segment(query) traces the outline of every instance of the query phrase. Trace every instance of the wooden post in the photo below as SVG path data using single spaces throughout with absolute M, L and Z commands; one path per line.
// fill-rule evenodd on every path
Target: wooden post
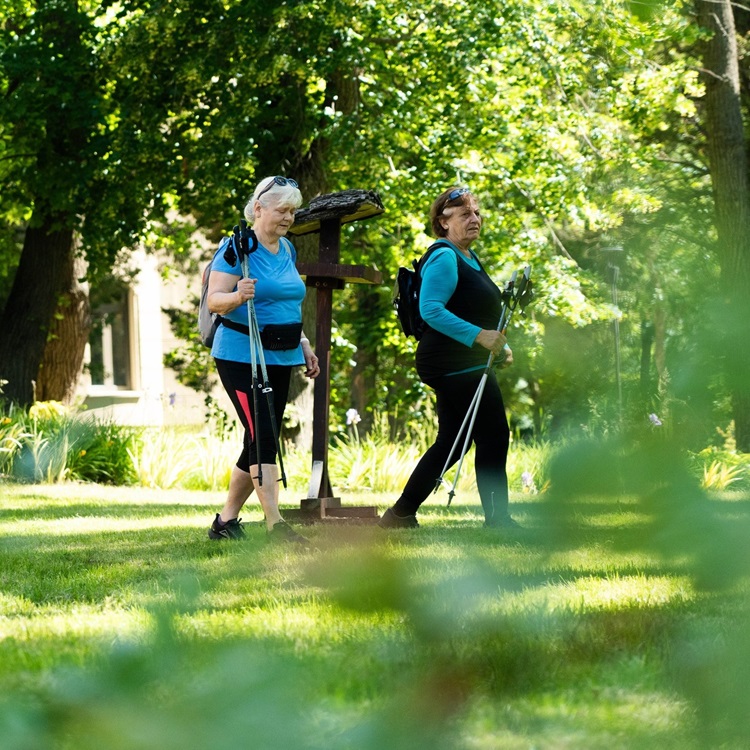
M 285 511 L 286 516 L 309 521 L 331 518 L 357 518 L 375 522 L 378 518 L 375 506 L 357 507 L 342 507 L 340 498 L 334 497 L 328 473 L 331 335 L 332 321 L 333 291 L 344 287 L 344 283 L 380 283 L 383 277 L 376 269 L 362 265 L 340 265 L 340 237 L 342 224 L 371 217 L 382 213 L 384 209 L 377 193 L 361 190 L 348 190 L 343 192 L 320 196 L 312 200 L 307 208 L 298 212 L 291 233 L 298 235 L 316 232 L 320 234 L 318 259 L 317 263 L 297 263 L 301 275 L 306 277 L 306 285 L 317 290 L 315 351 L 319 359 L 320 373 L 314 385 L 312 467 L 310 488 L 307 497 L 301 501 L 299 511 Z
M 328 499 L 331 506 L 334 499 L 327 469 L 327 463 L 329 436 L 331 335 L 332 321 L 333 288 L 343 288 L 343 284 L 337 279 L 318 277 L 308 279 L 309 284 L 317 289 L 316 310 L 316 352 L 319 359 L 320 373 L 314 384 L 313 433 L 312 460 L 323 462 L 323 471 L 317 497 Z M 320 232 L 319 259 L 324 266 L 338 264 L 340 248 L 340 221 L 334 218 L 321 222 Z M 336 499 L 336 504 L 340 506 L 340 500 Z

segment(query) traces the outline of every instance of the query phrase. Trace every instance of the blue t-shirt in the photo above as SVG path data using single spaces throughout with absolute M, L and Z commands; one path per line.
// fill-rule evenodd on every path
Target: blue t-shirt
M 250 278 L 256 278 L 254 304 L 258 325 L 261 332 L 267 324 L 299 323 L 302 319 L 301 307 L 306 291 L 305 285 L 296 269 L 296 250 L 289 240 L 281 238 L 278 252 L 274 254 L 259 243 L 256 251 L 250 254 L 248 259 Z M 246 363 L 250 363 L 250 348 L 248 335 L 220 325 L 216 332 L 211 353 L 214 358 Z M 263 350 L 266 364 L 294 366 L 306 363 L 300 344 L 293 350 Z M 235 275 L 239 280 L 242 276 L 241 266 L 238 258 L 235 265 L 231 267 L 223 257 L 229 238 L 224 238 L 220 244 L 212 265 L 212 270 Z M 247 326 L 249 321 L 247 304 L 242 304 L 223 317 Z
M 432 253 L 421 270 L 421 280 L 419 307 L 421 316 L 430 327 L 470 348 L 482 328 L 458 317 L 447 309 L 446 305 L 455 291 L 458 281 L 457 261 L 465 263 L 474 270 L 479 270 L 480 266 L 475 257 L 468 258 L 450 243 L 450 247 L 439 248 Z M 442 238 L 440 242 L 450 242 Z

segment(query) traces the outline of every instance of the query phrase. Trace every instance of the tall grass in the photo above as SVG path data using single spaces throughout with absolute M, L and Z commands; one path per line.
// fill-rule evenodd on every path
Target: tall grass
M 40 405 L 28 415 L 15 409 L 0 421 L 0 473 L 24 480 L 49 483 L 72 480 L 141 485 L 149 488 L 197 490 L 217 490 L 227 488 L 231 469 L 241 449 L 242 433 L 237 427 L 217 436 L 204 429 L 201 433 L 175 429 L 146 428 L 135 430 L 108 422 L 97 422 L 83 414 L 59 408 Z M 369 434 L 361 439 L 355 431 L 345 438 L 334 438 L 329 450 L 329 477 L 338 492 L 399 494 L 421 456 L 434 440 L 436 425 L 430 421 L 420 433 L 393 438 L 387 420 L 384 416 Z M 547 481 L 547 466 L 551 449 L 547 443 L 531 444 L 513 443 L 509 456 L 508 471 L 511 488 L 528 492 L 544 489 Z M 312 461 L 310 452 L 286 444 L 284 460 L 290 489 L 300 493 L 307 490 Z M 471 449 L 464 460 L 457 489 L 462 492 L 476 492 L 473 453 Z M 444 478 L 452 484 L 453 469 Z
M 235 426 L 232 430 L 213 433 L 206 429 L 199 433 L 176 429 L 134 429 L 107 422 L 97 422 L 84 413 L 75 413 L 53 404 L 37 404 L 27 413 L 12 407 L 0 418 L 0 475 L 33 482 L 88 481 L 166 489 L 215 490 L 227 488 L 231 469 L 241 449 L 241 431 Z M 420 432 L 393 438 L 385 415 L 361 438 L 354 429 L 345 437 L 334 437 L 329 450 L 329 477 L 337 492 L 399 494 L 420 457 L 435 439 L 436 421 L 428 420 Z M 547 441 L 525 442 L 514 440 L 511 444 L 507 465 L 510 490 L 530 495 L 544 494 L 549 488 L 550 461 L 557 447 Z M 707 450 L 688 456 L 692 472 L 711 491 L 740 490 L 750 487 L 750 456 L 724 451 Z M 312 461 L 310 451 L 286 445 L 284 459 L 289 488 L 297 494 L 307 491 Z M 473 449 L 463 459 L 458 492 L 476 492 Z M 445 480 L 452 485 L 455 468 L 446 472 Z

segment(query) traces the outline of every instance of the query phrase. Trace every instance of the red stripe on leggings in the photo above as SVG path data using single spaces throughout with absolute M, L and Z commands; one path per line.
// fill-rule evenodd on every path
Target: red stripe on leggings
M 251 441 L 255 441 L 254 430 L 254 425 L 249 404 L 249 399 L 247 394 L 236 390 L 236 394 L 247 420 L 250 430 Z

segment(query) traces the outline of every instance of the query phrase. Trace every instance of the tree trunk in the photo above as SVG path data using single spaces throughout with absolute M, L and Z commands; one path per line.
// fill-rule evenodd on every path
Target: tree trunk
M 26 231 L 21 258 L 5 308 L 0 316 L 0 378 L 9 381 L 4 388 L 6 398 L 25 408 L 35 401 L 35 383 L 43 357 L 51 323 L 60 295 L 64 290 L 65 271 L 73 255 L 73 230 L 69 228 L 61 229 L 50 229 L 51 221 L 39 225 L 34 220 Z
M 649 409 L 654 408 L 655 398 L 656 394 L 652 386 L 653 380 L 651 375 L 652 367 L 652 352 L 654 340 L 654 324 L 645 320 L 641 325 L 641 351 L 640 374 L 640 388 L 642 401 L 647 404 Z
M 296 433 L 290 436 L 297 447 L 308 450 L 312 444 L 313 427 L 312 422 L 314 391 L 314 382 L 303 375 L 301 370 L 295 369 L 290 383 L 289 402 L 293 403 L 299 415 L 299 424 Z M 298 165 L 293 175 L 299 184 L 305 203 L 317 194 L 326 192 L 326 180 L 323 166 L 324 156 L 320 144 L 315 140 L 306 156 Z M 303 329 L 314 350 L 316 346 L 315 336 L 316 324 L 316 290 L 308 287 L 302 307 Z M 319 252 L 319 235 L 315 233 L 291 238 L 297 251 L 298 262 L 313 262 L 317 260 Z
M 750 453 L 750 351 L 747 336 L 747 322 L 750 312 L 750 186 L 748 178 L 748 164 L 741 105 L 737 41 L 731 2 L 727 0 L 696 0 L 699 23 L 712 33 L 703 50 L 703 78 L 706 88 L 704 116 L 716 216 L 719 260 L 722 278 L 724 311 L 719 327 L 726 365 L 727 382 L 731 392 L 737 449 Z
M 75 258 L 71 254 L 70 262 L 65 270 L 65 290 L 62 295 L 52 322 L 37 380 L 36 397 L 39 401 L 55 400 L 67 404 L 71 402 L 75 394 L 77 383 L 81 373 L 85 348 L 92 326 L 91 312 L 88 295 L 78 281 Z

